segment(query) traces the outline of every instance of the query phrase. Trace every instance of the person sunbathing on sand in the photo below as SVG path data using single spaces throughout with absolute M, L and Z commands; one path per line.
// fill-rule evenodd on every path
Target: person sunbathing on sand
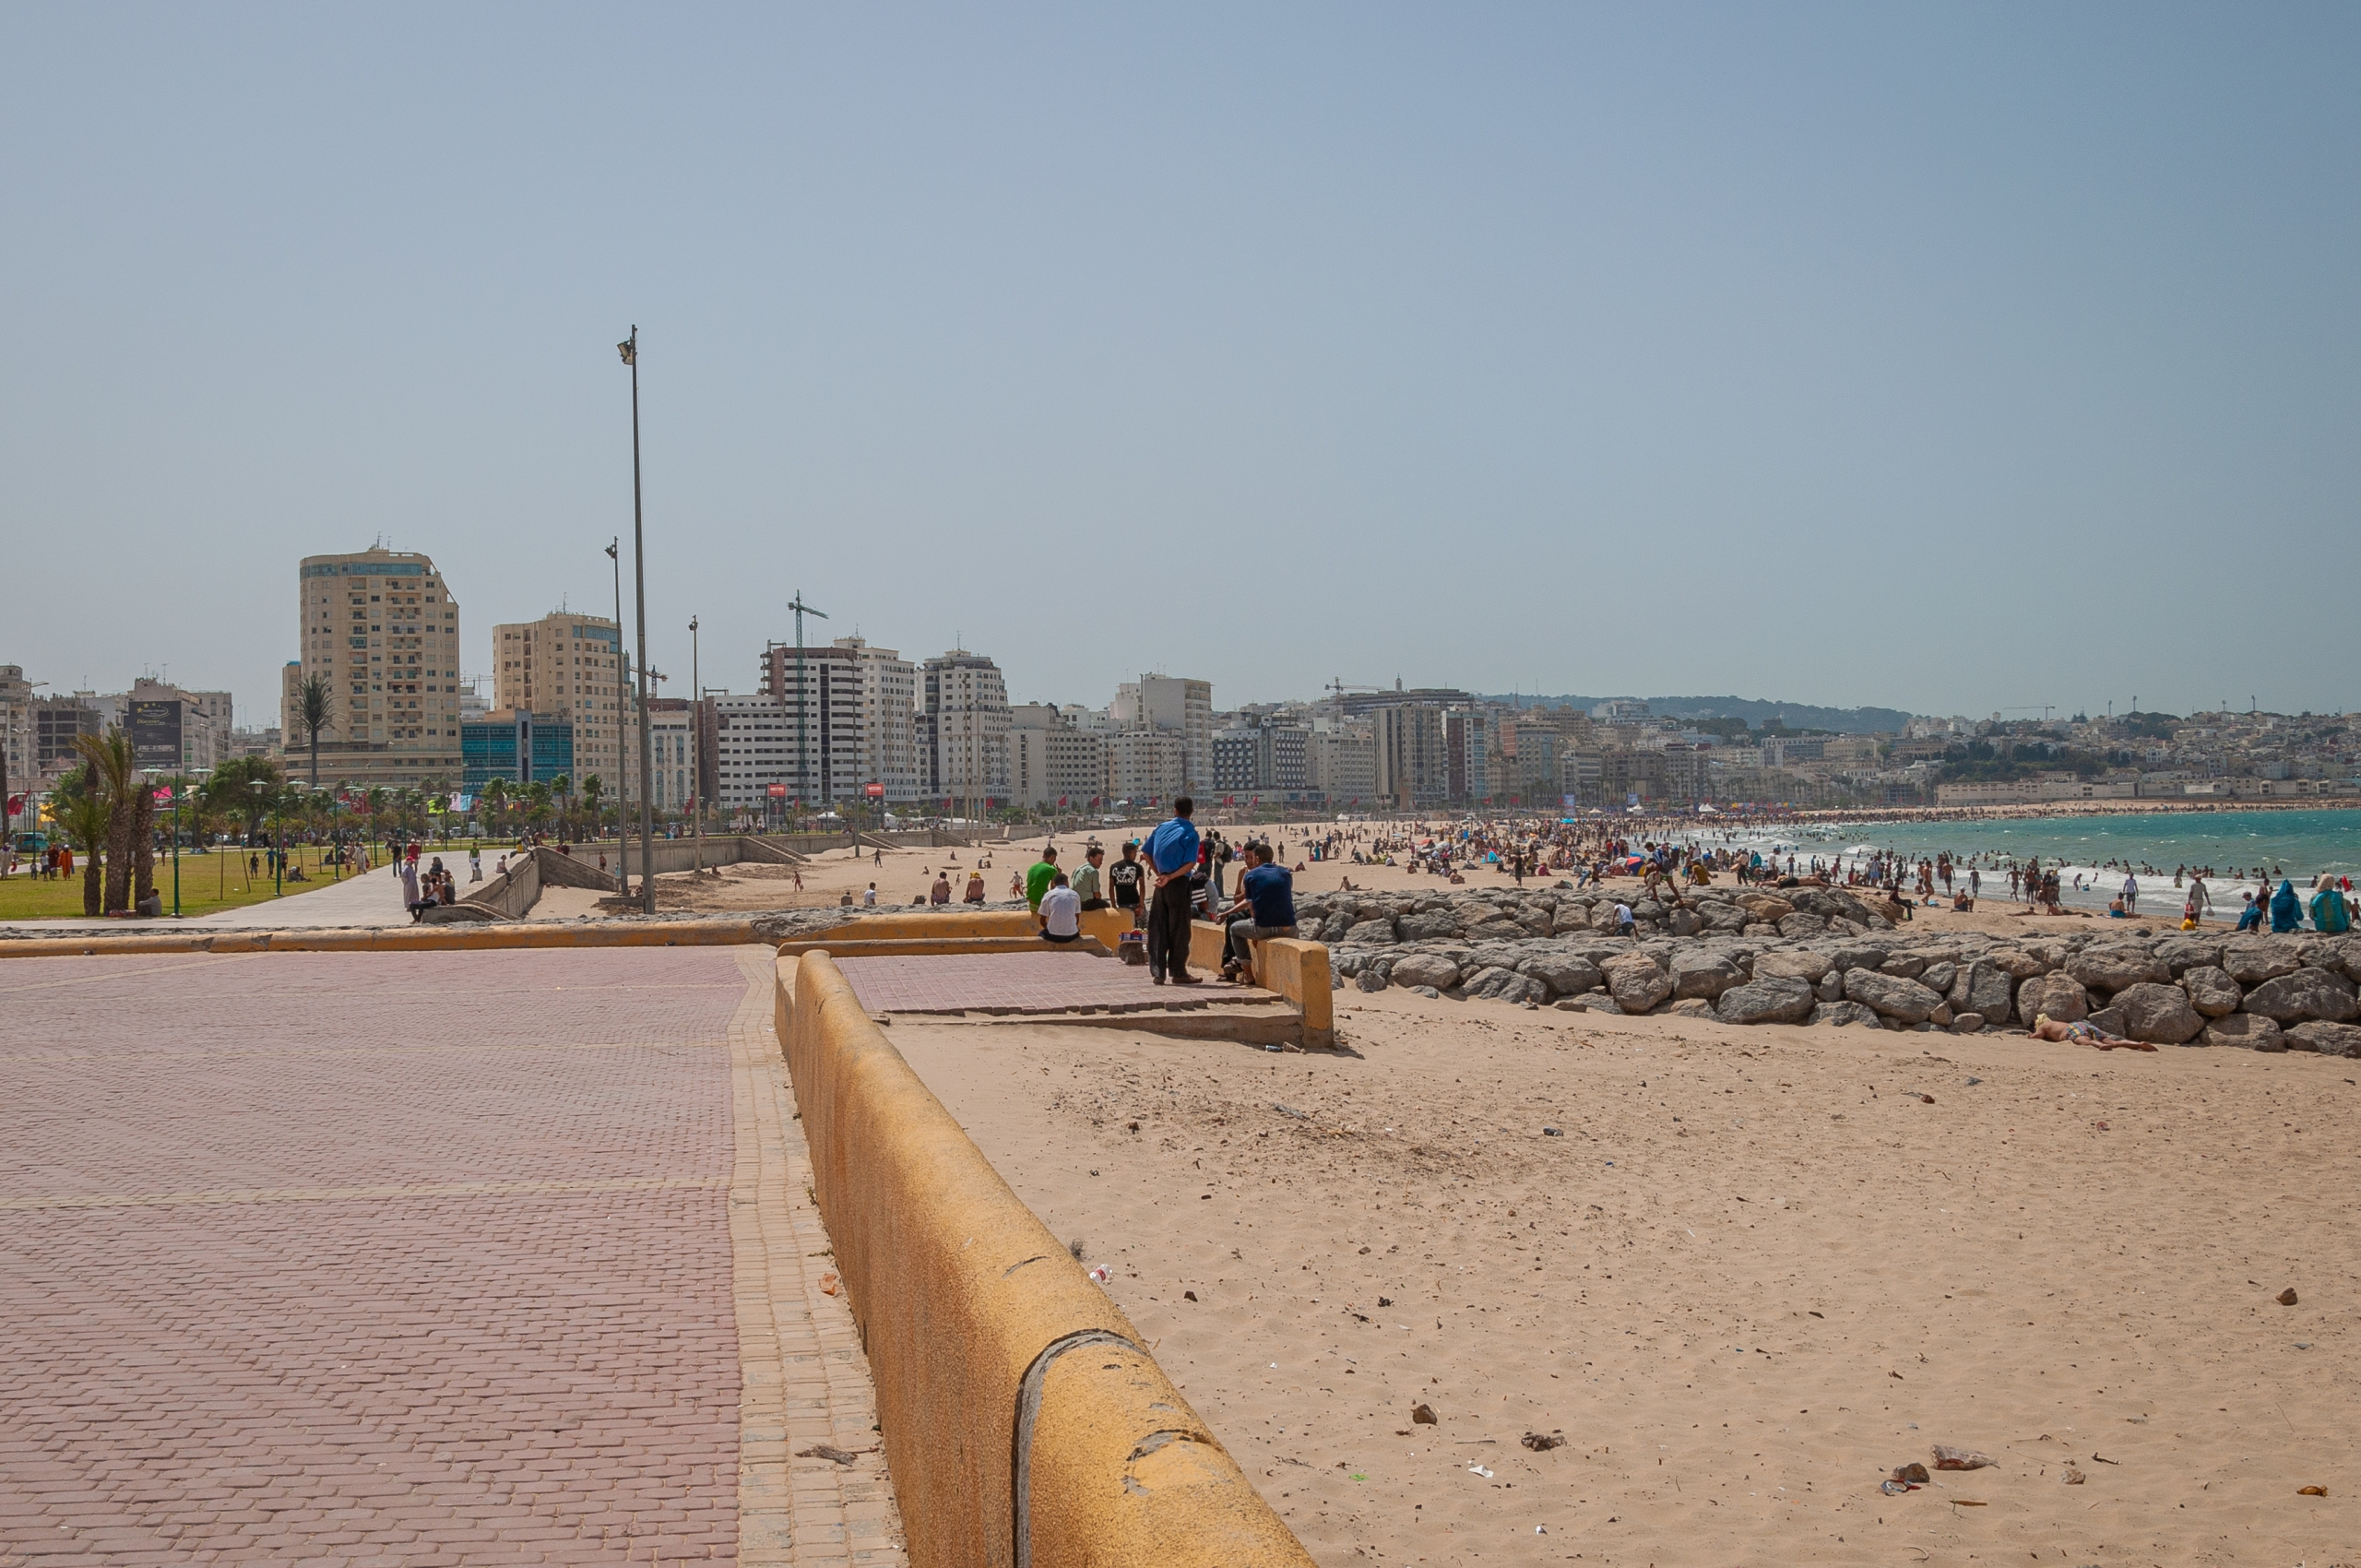
M 2153 1052 L 2156 1048 L 2153 1045 L 2109 1034 L 2086 1021 L 2067 1022 L 2052 1019 L 2046 1013 L 2038 1016 L 2032 1032 L 2035 1038 L 2054 1042 L 2082 1042 L 2101 1050 L 2126 1049 Z

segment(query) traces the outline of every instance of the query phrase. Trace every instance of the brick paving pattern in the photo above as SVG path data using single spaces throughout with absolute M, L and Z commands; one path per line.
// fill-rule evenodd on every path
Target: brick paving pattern
M 935 1013 L 958 1011 L 1038 1012 L 1114 1007 L 1176 1007 L 1271 1001 L 1269 992 L 1229 985 L 1209 977 L 1198 987 L 1156 987 L 1147 969 L 1094 955 L 1045 953 L 897 957 L 846 957 L 836 962 L 869 1013 Z
M 68 1562 L 611 1563 L 738 1560 L 745 1261 L 733 1245 L 733 1178 L 745 1185 L 744 1059 L 768 1054 L 767 995 L 732 949 L 24 959 L 0 967 L 0 1566 Z M 859 1526 L 865 1555 L 889 1555 L 896 1526 L 874 1469 Z M 867 1375 L 855 1348 L 835 1369 L 836 1425 L 860 1423 Z

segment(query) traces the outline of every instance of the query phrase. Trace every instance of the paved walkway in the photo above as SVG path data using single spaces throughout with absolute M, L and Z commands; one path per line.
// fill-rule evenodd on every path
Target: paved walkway
M 865 1367 L 844 1301 L 820 1289 L 827 1260 L 771 1026 L 767 951 L 691 948 L 398 955 L 302 954 L 8 960 L 0 970 L 0 1563 L 188 1563 L 902 1562 Z M 856 1453 L 851 1467 L 794 1453 L 822 1443 Z

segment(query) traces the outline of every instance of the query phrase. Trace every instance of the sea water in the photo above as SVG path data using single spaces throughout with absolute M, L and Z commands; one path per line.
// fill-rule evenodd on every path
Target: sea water
M 2171 882 L 2177 868 L 2214 868 L 2209 882 L 2216 914 L 2236 914 L 2238 893 L 2257 886 L 2257 872 L 2291 880 L 2308 897 L 2313 879 L 2322 873 L 2361 878 L 2361 809 L 2296 811 L 2188 811 L 1944 821 L 1857 822 L 1839 825 L 1790 824 L 1739 833 L 1747 848 L 1795 856 L 1800 870 L 1814 856 L 1852 865 L 1877 852 L 1898 853 L 1911 862 L 1946 853 L 1981 870 L 1984 897 L 2008 898 L 2008 869 L 2037 856 L 2044 868 L 2058 866 L 2066 902 L 2102 908 L 2122 888 L 2127 864 L 2138 872 L 2141 913 L 2153 917 L 2177 916 L 2182 897 Z M 2072 884 L 2079 873 L 2084 885 L 2079 897 Z M 1965 882 L 1964 869 L 1955 874 L 1954 886 Z

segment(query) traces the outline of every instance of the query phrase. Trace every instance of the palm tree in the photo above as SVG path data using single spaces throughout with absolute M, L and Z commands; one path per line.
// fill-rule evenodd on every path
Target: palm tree
M 585 776 L 581 787 L 581 795 L 584 810 L 588 817 L 590 836 L 595 839 L 601 831 L 601 810 L 605 785 L 600 776 L 594 773 Z
M 318 761 L 321 731 L 335 720 L 334 693 L 326 679 L 315 672 L 304 677 L 297 690 L 297 720 L 308 733 L 310 755 L 310 782 L 316 790 L 319 781 Z
M 501 837 L 501 819 L 510 798 L 509 781 L 502 777 L 493 777 L 486 784 L 482 793 L 483 802 L 490 818 L 494 838 Z
M 573 783 L 569 775 L 561 772 L 548 782 L 556 808 L 562 839 L 570 839 L 573 836 L 570 826 L 573 814 Z
M 102 865 L 109 827 L 109 807 L 95 770 L 87 765 L 63 774 L 51 794 L 49 811 L 62 832 L 85 853 L 84 915 L 95 918 L 102 914 Z
M 528 825 L 537 827 L 550 816 L 552 805 L 550 786 L 547 782 L 535 780 L 526 788 L 527 803 L 526 814 Z
M 103 801 L 106 812 L 106 874 L 104 879 L 102 913 L 130 909 L 131 857 L 135 809 L 133 799 L 138 778 L 130 741 L 119 726 L 110 726 L 102 736 L 77 735 L 76 747 L 85 760 L 93 793 Z

